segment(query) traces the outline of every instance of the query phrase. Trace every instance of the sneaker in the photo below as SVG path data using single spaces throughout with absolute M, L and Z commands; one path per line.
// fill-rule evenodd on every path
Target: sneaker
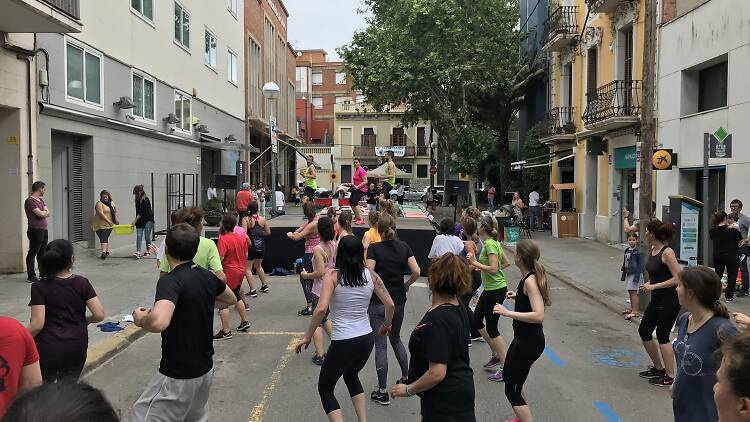
M 312 357 L 312 363 L 313 363 L 318 366 L 322 366 L 323 363 L 325 358 L 325 354 L 322 356 L 318 356 L 317 354 Z
M 244 295 L 250 297 L 256 298 L 254 297 L 258 297 L 258 293 L 256 289 L 253 289 L 251 290 Z
M 403 377 L 396 381 L 396 385 L 401 384 L 407 384 L 408 379 L 405 377 Z
M 643 378 L 649 378 L 647 379 L 657 378 L 661 377 L 666 376 L 666 370 L 664 369 L 658 369 L 653 366 L 649 366 L 647 370 L 639 373 L 639 376 Z
M 668 387 L 672 385 L 674 380 L 670 377 L 666 375 L 657 378 L 653 378 L 649 380 L 649 384 L 662 387 Z
M 299 311 L 298 310 L 298 315 L 301 316 L 311 316 L 313 312 L 311 309 L 306 307 Z
M 249 313 L 250 309 L 250 305 L 247 303 L 245 303 L 245 311 L 248 311 Z
M 473 342 L 484 342 L 484 338 L 480 336 L 476 336 L 478 337 L 473 337 L 469 339 Z
M 249 330 L 250 329 L 250 325 L 248 321 L 242 321 L 239 325 L 236 330 L 240 332 L 244 332 Z
M 489 380 L 495 382 L 502 382 L 504 381 L 503 377 L 502 370 L 499 370 L 494 373 L 494 374 L 489 376 L 488 379 Z
M 387 392 L 382 392 L 378 390 L 376 390 L 371 393 L 371 399 L 376 402 L 382 405 L 389 405 L 390 401 L 389 396 Z
M 102 260 L 105 260 L 107 256 L 106 253 L 102 252 L 100 256 L 101 261 Z
M 40 279 L 37 277 L 35 276 L 31 276 L 27 278 L 27 283 L 31 283 L 38 282 Z
M 485 364 L 483 366 L 484 369 L 493 371 L 500 365 L 500 361 L 498 357 L 492 356 L 490 360 Z
M 144 252 L 142 256 L 145 257 L 147 257 L 151 254 L 148 252 Z
M 264 293 L 269 293 L 270 289 L 268 285 L 266 284 L 264 284 L 260 289 L 261 292 Z
M 140 259 L 141 257 L 139 253 L 137 252 L 132 255 L 136 258 L 134 259 Z
M 214 341 L 215 340 L 222 340 L 231 339 L 233 336 L 231 332 L 232 331 L 226 332 L 225 333 L 222 329 L 213 336 Z
M 728 297 L 724 300 L 727 302 L 733 302 L 734 300 L 734 298 L 732 297 Z

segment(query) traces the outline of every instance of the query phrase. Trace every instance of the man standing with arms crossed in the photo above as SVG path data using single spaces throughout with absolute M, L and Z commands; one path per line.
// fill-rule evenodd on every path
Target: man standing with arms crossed
M 35 270 L 35 261 L 40 253 L 46 247 L 48 240 L 48 227 L 47 218 L 51 215 L 42 198 L 46 190 L 46 183 L 39 181 L 32 183 L 32 194 L 25 200 L 24 207 L 28 223 L 27 236 L 29 240 L 29 250 L 26 257 L 27 275 L 27 281 L 31 283 L 39 280 L 36 275 Z
M 157 281 L 155 301 L 152 309 L 138 308 L 133 313 L 135 325 L 153 333 L 162 333 L 162 356 L 158 374 L 153 377 L 134 406 L 134 421 L 208 421 L 208 399 L 213 377 L 213 311 L 215 306 L 221 308 L 234 305 L 237 301 L 235 295 L 222 281 L 209 271 L 195 265 L 191 260 L 197 251 L 200 238 L 194 228 L 187 224 L 181 223 L 173 226 L 167 235 L 165 255 L 171 271 Z
M 303 204 L 309 201 L 314 201 L 317 188 L 317 173 L 314 164 L 314 158 L 312 155 L 308 155 L 306 159 L 306 168 L 300 170 L 299 174 L 303 179 L 303 198 L 302 202 Z
M 385 174 L 377 177 L 383 180 L 382 183 L 383 186 L 381 191 L 380 200 L 386 199 L 390 197 L 390 193 L 394 188 L 396 176 L 396 170 L 394 160 L 394 155 L 393 151 L 386 151 L 384 155 L 386 162 Z
M 738 199 L 733 199 L 730 204 L 730 209 L 732 213 L 736 213 L 739 217 L 738 224 L 743 239 L 740 244 L 740 268 L 742 279 L 741 291 L 736 295 L 739 297 L 747 297 L 750 286 L 750 278 L 748 272 L 747 258 L 750 253 L 750 246 L 748 246 L 750 230 L 750 217 L 742 213 L 743 203 Z

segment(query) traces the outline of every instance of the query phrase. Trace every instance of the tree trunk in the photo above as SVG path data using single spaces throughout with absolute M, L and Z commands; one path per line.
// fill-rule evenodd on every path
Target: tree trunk
M 655 138 L 654 111 L 655 93 L 656 28 L 656 17 L 657 11 L 656 0 L 646 0 L 645 5 L 644 40 L 643 58 L 644 62 L 642 82 L 643 86 L 642 90 L 643 96 L 641 114 L 641 131 L 639 201 L 640 237 L 645 240 L 645 226 L 653 218 L 652 197 L 652 164 L 651 157 L 653 153 Z

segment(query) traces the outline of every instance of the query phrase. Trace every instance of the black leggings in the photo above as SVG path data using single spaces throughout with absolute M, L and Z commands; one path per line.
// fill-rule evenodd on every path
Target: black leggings
M 305 299 L 307 304 L 312 304 L 313 300 L 312 288 L 314 280 L 310 279 L 303 279 L 300 275 L 300 281 Z M 303 257 L 303 268 L 308 272 L 313 272 L 312 260 L 313 254 L 311 253 L 305 253 Z
M 334 390 L 339 378 L 343 377 L 351 398 L 365 392 L 357 375 L 367 362 L 374 346 L 374 334 L 370 333 L 365 335 L 344 340 L 332 340 L 319 375 L 318 390 L 325 413 L 328 414 L 341 408 L 334 394 Z
M 647 342 L 653 339 L 652 332 L 656 329 L 658 343 L 662 345 L 670 343 L 670 334 L 671 330 L 674 325 L 680 310 L 680 305 L 675 289 L 663 292 L 652 291 L 651 300 L 644 313 L 638 329 L 639 334 L 643 342 Z
M 725 298 L 733 298 L 736 286 L 735 286 L 739 268 L 739 255 L 715 255 L 714 257 L 715 271 L 719 277 L 721 279 L 724 274 L 725 268 L 727 273 L 727 286 L 725 290 Z
M 496 290 L 484 290 L 480 296 L 474 314 L 474 321 L 473 328 L 479 330 L 485 327 L 484 323 L 486 320 L 486 327 L 489 337 L 493 339 L 501 336 L 497 327 L 499 319 L 499 315 L 493 313 L 493 309 L 496 304 L 503 304 L 506 297 L 507 287 Z
M 77 381 L 80 376 L 85 364 L 87 356 L 86 349 L 79 351 L 44 351 L 40 350 L 40 366 L 42 377 L 45 382 L 53 382 L 69 378 Z
M 503 377 L 505 385 L 505 394 L 511 405 L 512 406 L 525 406 L 526 403 L 522 395 L 523 384 L 525 383 L 533 363 L 540 357 L 544 350 L 545 346 L 545 340 L 542 325 L 531 327 L 514 327 L 514 338 L 507 352 L 506 357 L 505 364 L 503 368 Z

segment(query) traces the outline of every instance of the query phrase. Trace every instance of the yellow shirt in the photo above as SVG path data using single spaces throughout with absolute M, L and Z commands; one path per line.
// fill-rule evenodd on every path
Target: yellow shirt
M 108 223 L 113 221 L 113 217 L 111 212 L 110 207 L 100 202 L 96 203 L 101 205 L 103 213 L 107 218 L 110 221 L 108 222 L 97 213 L 96 212 L 92 221 L 92 230 L 96 231 L 104 229 L 112 229 L 112 224 Z M 112 207 L 116 208 L 114 201 L 112 201 Z
M 304 185 L 313 189 L 317 189 L 317 183 L 315 178 L 312 178 L 312 171 L 310 168 L 311 166 L 306 168 L 303 177 L 303 183 Z
M 365 232 L 364 236 L 369 238 L 371 240 L 370 245 L 371 246 L 382 241 L 381 237 L 379 233 L 375 227 L 369 229 L 369 230 Z M 365 261 L 367 258 L 367 251 L 365 251 Z

